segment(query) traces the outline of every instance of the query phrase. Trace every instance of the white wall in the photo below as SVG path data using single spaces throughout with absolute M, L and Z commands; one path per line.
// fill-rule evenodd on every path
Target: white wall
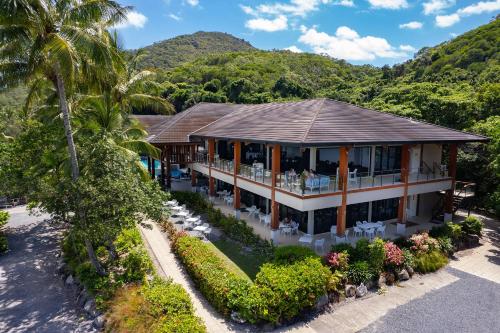
M 433 165 L 434 161 L 437 165 L 441 165 L 442 156 L 442 145 L 438 144 L 424 144 L 423 147 L 423 154 L 422 159 L 432 170 Z

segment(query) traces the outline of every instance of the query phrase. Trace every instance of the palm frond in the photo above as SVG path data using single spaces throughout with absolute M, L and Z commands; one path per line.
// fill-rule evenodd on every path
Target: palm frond
M 172 114 L 176 112 L 172 104 L 166 100 L 160 97 L 137 93 L 129 96 L 129 103 L 131 107 L 141 110 L 147 108 L 157 113 L 164 114 Z
M 130 151 L 134 152 L 138 154 L 142 154 L 150 156 L 160 160 L 161 150 L 157 148 L 149 143 L 143 140 L 125 140 L 127 141 L 120 142 L 120 146 Z

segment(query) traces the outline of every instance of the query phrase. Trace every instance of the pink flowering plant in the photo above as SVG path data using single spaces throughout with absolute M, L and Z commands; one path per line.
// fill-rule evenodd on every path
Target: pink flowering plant
M 402 265 L 404 261 L 404 255 L 402 250 L 396 245 L 392 242 L 387 242 L 384 244 L 385 254 L 385 259 L 384 263 L 388 266 L 397 267 Z
M 329 252 L 325 257 L 325 261 L 328 266 L 333 270 L 338 270 L 342 271 L 346 270 L 348 266 L 349 256 L 347 252 L 345 251 L 341 251 L 343 252 Z
M 437 240 L 429 236 L 427 232 L 424 232 L 419 234 L 415 234 L 411 236 L 410 241 L 413 245 L 409 248 L 417 254 L 424 254 L 432 251 L 439 248 L 439 244 Z

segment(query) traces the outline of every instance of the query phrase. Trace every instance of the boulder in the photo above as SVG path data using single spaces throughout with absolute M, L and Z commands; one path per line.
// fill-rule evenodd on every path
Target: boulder
M 321 296 L 316 303 L 315 307 L 318 311 L 319 310 L 325 307 L 329 302 L 329 298 L 327 294 L 325 294 Z
M 354 297 L 356 294 L 356 287 L 353 285 L 346 285 L 345 288 L 345 295 L 347 298 Z
M 102 330 L 104 328 L 105 320 L 105 316 L 102 314 L 95 318 L 93 322 L 93 326 L 98 330 Z
M 65 284 L 70 286 L 74 284 L 74 279 L 72 275 L 70 275 L 66 278 L 65 283 Z
M 90 299 L 86 301 L 83 308 L 85 312 L 92 316 L 93 315 L 95 314 L 95 304 L 94 300 Z
M 410 277 L 412 277 L 414 274 L 414 269 L 412 267 L 408 266 L 407 265 L 406 269 Z
M 79 293 L 77 300 L 77 304 L 81 307 L 83 307 L 87 301 L 89 299 L 88 294 L 85 288 Z
M 356 288 L 356 297 L 360 298 L 361 297 L 365 296 L 368 292 L 368 290 L 366 286 L 362 283 Z
M 66 264 L 62 261 L 61 260 L 58 264 L 57 269 L 57 273 L 60 274 L 64 274 L 66 271 Z
M 385 274 L 386 284 L 389 285 L 393 285 L 395 281 L 395 277 L 394 273 L 390 272 L 388 272 Z
M 478 235 L 470 234 L 468 235 L 467 236 L 467 245 L 469 248 L 474 247 L 480 246 L 479 245 L 480 237 Z
M 398 272 L 398 280 L 400 281 L 404 281 L 409 280 L 410 277 L 409 274 L 406 269 L 403 269 Z
M 234 311 L 231 314 L 231 319 L 235 322 L 239 324 L 243 324 L 247 321 L 244 319 L 243 319 L 239 313 L 240 312 Z
M 386 279 L 385 274 L 381 274 L 380 273 L 379 278 L 377 282 L 377 287 L 380 288 L 385 287 L 386 283 Z

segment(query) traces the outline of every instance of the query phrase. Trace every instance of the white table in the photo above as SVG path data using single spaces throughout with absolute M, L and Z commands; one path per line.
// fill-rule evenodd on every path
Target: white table
M 181 212 L 177 213 L 177 216 L 184 217 L 188 217 L 186 216 L 190 213 L 186 212 Z
M 199 220 L 199 219 L 195 217 L 193 217 L 186 219 L 186 222 L 193 223 L 198 222 Z
M 228 192 L 224 190 L 225 191 L 218 191 L 217 193 L 220 199 L 222 199 L 222 197 L 227 195 L 228 194 L 230 193 Z
M 301 244 L 311 245 L 313 241 L 313 237 L 309 235 L 304 235 L 299 238 L 298 242 Z
M 173 210 L 178 211 L 179 211 L 183 209 L 185 209 L 181 206 L 175 206 L 170 208 Z
M 178 202 L 174 201 L 167 201 L 166 204 L 170 206 L 174 206 L 178 204 Z
M 368 223 L 359 225 L 358 227 L 364 230 L 375 228 L 376 228 L 380 227 L 380 225 L 376 223 L 370 222 Z
M 196 231 L 203 232 L 207 230 L 209 228 L 205 226 L 197 226 L 192 230 Z

